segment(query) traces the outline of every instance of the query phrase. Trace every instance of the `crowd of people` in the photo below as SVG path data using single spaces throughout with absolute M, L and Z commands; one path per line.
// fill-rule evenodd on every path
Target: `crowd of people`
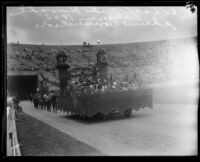
M 64 89 L 64 93 L 62 93 L 63 88 L 62 90 L 61 88 L 61 95 L 63 95 L 69 99 L 71 100 L 75 107 L 76 107 L 77 102 L 77 98 L 78 96 L 91 95 L 101 94 L 109 92 L 119 92 L 123 91 L 134 90 L 138 88 L 138 85 L 134 82 L 128 81 L 130 82 L 125 82 L 109 81 L 105 79 L 97 79 L 96 82 L 94 80 L 93 82 L 88 80 L 83 82 L 81 82 L 69 81 L 66 87 L 66 89 Z M 59 111 L 63 111 L 62 108 L 58 108 L 58 95 L 60 95 L 60 91 L 55 92 L 51 92 L 45 93 L 41 91 L 38 91 L 38 92 L 30 94 L 28 100 L 33 104 L 35 109 L 38 110 L 45 110 L 51 112 L 57 113 Z
M 106 79 L 99 79 L 95 82 L 96 81 L 87 81 L 82 83 L 76 82 L 69 82 L 64 91 L 68 93 L 69 94 L 64 94 L 62 95 L 67 95 L 72 97 L 75 95 L 76 95 L 80 96 L 85 94 L 88 95 L 94 95 L 99 93 L 116 92 L 126 91 L 131 90 L 135 90 L 139 88 L 143 88 L 143 85 L 138 83 L 137 81 L 129 81 L 125 82 L 115 81 L 109 81 Z
M 37 109 L 41 109 L 49 111 L 51 111 L 51 107 L 53 109 L 53 112 L 57 113 L 56 104 L 57 95 L 56 95 L 52 93 L 48 94 L 36 93 L 35 94 L 31 94 L 30 101 L 33 102 L 35 108 Z

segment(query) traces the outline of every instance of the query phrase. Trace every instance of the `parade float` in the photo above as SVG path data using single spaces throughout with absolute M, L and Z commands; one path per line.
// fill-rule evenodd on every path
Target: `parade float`
M 57 109 L 68 113 L 82 117 L 88 117 L 90 118 L 100 114 L 104 118 L 105 118 L 112 114 L 116 114 L 123 113 L 126 117 L 130 117 L 132 113 L 132 110 L 138 110 L 145 107 L 153 108 L 153 93 L 151 89 L 138 88 L 134 89 L 134 88 L 123 87 L 123 85 L 119 86 L 115 85 L 113 80 L 108 77 L 107 71 L 108 65 L 106 58 L 106 52 L 100 48 L 96 56 L 97 60 L 96 64 L 90 66 L 72 69 L 68 61 L 68 56 L 61 50 L 57 55 L 57 66 L 60 84 L 60 93 L 57 99 Z M 74 77 L 76 79 L 74 82 Z

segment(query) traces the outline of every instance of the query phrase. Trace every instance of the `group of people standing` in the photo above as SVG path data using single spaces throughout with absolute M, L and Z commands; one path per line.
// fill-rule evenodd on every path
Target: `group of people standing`
M 57 113 L 55 112 L 57 112 L 56 103 L 57 95 L 51 93 L 49 94 L 45 94 L 35 93 L 37 94 L 32 94 L 31 97 L 31 102 L 33 102 L 35 108 L 37 109 L 41 109 L 49 111 L 51 111 L 51 108 L 53 108 L 53 112 Z
M 110 82 L 106 80 L 99 80 L 93 84 L 89 84 L 86 86 L 79 86 L 82 88 L 80 88 L 82 93 L 86 94 L 90 94 L 92 95 L 97 93 L 114 92 L 126 91 L 131 90 L 135 90 L 139 88 L 142 88 L 142 86 L 140 87 L 134 82 L 120 82 L 114 81 Z

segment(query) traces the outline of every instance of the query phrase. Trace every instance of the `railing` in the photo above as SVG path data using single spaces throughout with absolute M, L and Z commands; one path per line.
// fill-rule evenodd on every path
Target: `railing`
M 20 144 L 19 144 L 17 135 L 17 131 L 15 119 L 15 112 L 14 108 L 12 108 L 8 107 L 7 110 L 7 156 L 21 156 Z

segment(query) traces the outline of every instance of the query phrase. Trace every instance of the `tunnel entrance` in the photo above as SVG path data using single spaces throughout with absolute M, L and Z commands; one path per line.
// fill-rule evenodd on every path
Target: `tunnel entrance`
M 9 93 L 9 95 L 13 96 L 18 95 L 24 95 L 22 96 L 29 95 L 31 93 L 32 93 L 36 92 L 38 84 L 38 76 L 36 75 L 16 75 L 14 76 L 8 76 L 7 79 L 7 89 Z

